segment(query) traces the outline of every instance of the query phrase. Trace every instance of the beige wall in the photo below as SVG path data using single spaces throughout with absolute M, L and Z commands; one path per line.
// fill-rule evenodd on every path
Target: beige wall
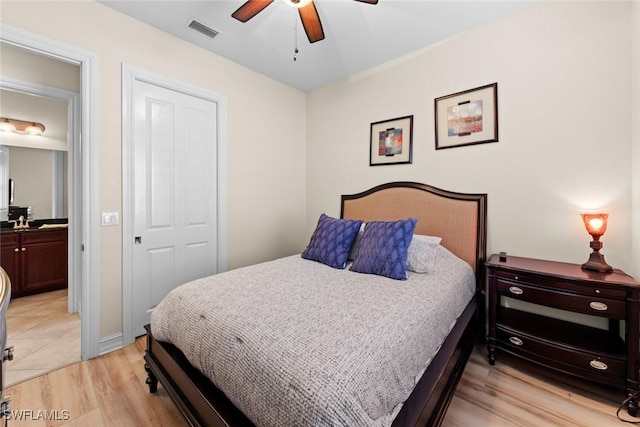
M 307 231 L 312 230 L 321 212 L 339 215 L 339 194 L 358 192 L 387 181 L 415 180 L 458 192 L 488 192 L 488 252 L 506 251 L 510 254 L 582 263 L 588 258 L 590 240 L 578 213 L 592 209 L 610 212 L 609 228 L 603 239 L 606 258 L 611 265 L 631 272 L 631 133 L 632 123 L 630 86 L 631 78 L 631 2 L 551 2 L 543 3 L 411 55 L 309 93 L 307 108 Z M 434 145 L 434 98 L 494 82 L 498 82 L 500 142 L 436 151 Z M 412 165 L 369 166 L 369 123 L 414 114 L 414 160 Z
M 513 254 L 577 262 L 587 260 L 589 238 L 577 214 L 591 207 L 611 212 L 611 222 L 602 249 L 611 265 L 630 271 L 639 264 L 638 248 L 631 252 L 631 222 L 635 223 L 634 240 L 640 240 L 638 178 L 640 145 L 639 108 L 638 56 L 640 17 L 637 3 L 547 3 L 532 8 L 306 95 L 92 2 L 1 2 L 0 21 L 95 53 L 99 56 L 99 105 L 100 211 L 122 211 L 121 177 L 120 68 L 124 62 L 228 97 L 228 167 L 229 269 L 296 252 L 304 247 L 320 213 L 339 215 L 339 194 L 357 192 L 386 181 L 414 180 L 457 191 L 489 193 L 489 252 L 505 250 Z M 499 83 L 500 143 L 434 151 L 433 98 L 494 82 Z M 100 330 L 102 337 L 121 331 L 121 228 L 111 227 L 101 229 Z M 414 114 L 414 161 L 412 165 L 368 167 L 370 122 Z M 33 16 L 29 21 L 21 18 L 28 12 Z
M 68 150 L 67 137 L 68 133 L 67 124 L 67 103 L 59 100 L 6 90 L 0 90 L 0 114 L 4 117 L 8 117 L 16 119 L 37 121 L 45 125 L 45 132 L 39 136 L 32 136 L 16 134 L 0 133 L 0 144 L 45 149 Z M 4 79 L 15 79 L 32 84 L 36 87 L 54 88 L 76 93 L 80 92 L 80 71 L 79 66 L 50 58 L 3 43 L 0 47 L 0 75 Z
M 19 48 L 8 45 L 3 45 L 1 49 L 2 59 L 0 62 L 0 75 L 34 83 L 46 86 L 74 92 L 80 92 L 80 68 L 76 65 L 61 61 L 23 50 Z M 0 11 L 5 12 L 5 6 L 0 4 Z
M 124 63 L 226 96 L 228 103 L 227 138 L 228 160 L 228 267 L 233 268 L 294 253 L 304 244 L 306 187 L 305 176 L 305 131 L 306 125 L 305 94 L 233 63 L 94 2 L 1 2 L 0 22 L 96 53 L 99 58 L 98 114 L 99 202 L 101 211 L 122 213 L 121 120 L 121 67 Z M 122 227 L 104 227 L 100 235 L 100 334 L 103 338 L 122 331 Z

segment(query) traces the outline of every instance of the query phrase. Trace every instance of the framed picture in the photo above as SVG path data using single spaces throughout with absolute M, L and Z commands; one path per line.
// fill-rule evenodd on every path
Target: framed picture
M 412 133 L 413 115 L 388 120 L 371 123 L 370 140 L 370 166 L 397 164 L 405 164 L 412 163 Z
M 441 97 L 435 99 L 435 145 L 436 150 L 498 141 L 497 82 L 488 85 Z

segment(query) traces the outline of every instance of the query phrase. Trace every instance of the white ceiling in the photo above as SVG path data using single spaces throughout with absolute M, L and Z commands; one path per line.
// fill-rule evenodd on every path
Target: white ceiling
M 293 87 L 306 92 L 433 44 L 530 5 L 533 1 L 513 0 L 474 0 L 470 1 L 448 0 L 439 1 L 423 0 L 380 0 L 376 6 L 349 0 L 315 0 L 325 35 L 325 40 L 310 44 L 299 21 L 297 25 L 297 43 L 299 52 L 294 62 L 295 30 L 297 11 L 282 0 L 277 0 L 245 24 L 231 17 L 232 13 L 243 4 L 244 0 L 173 1 L 161 0 L 98 0 L 105 5 Z M 211 39 L 187 27 L 193 18 L 220 33 Z

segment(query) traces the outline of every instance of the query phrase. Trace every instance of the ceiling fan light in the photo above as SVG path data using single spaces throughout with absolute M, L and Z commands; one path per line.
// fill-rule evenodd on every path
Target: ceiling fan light
M 282 0 L 288 5 L 297 8 L 301 8 L 306 6 L 312 2 L 312 0 Z

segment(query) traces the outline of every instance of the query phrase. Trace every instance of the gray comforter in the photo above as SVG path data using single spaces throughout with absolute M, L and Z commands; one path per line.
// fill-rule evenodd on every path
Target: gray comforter
M 156 339 L 172 343 L 182 350 L 191 363 L 209 377 L 246 416 L 259 426 L 389 426 L 475 291 L 475 280 L 471 267 L 440 246 L 435 272 L 426 274 L 409 273 L 409 280 L 403 281 L 331 268 L 319 263 L 303 259 L 298 255 L 235 270 L 194 281 L 173 290 L 154 310 L 151 317 L 151 330 Z

